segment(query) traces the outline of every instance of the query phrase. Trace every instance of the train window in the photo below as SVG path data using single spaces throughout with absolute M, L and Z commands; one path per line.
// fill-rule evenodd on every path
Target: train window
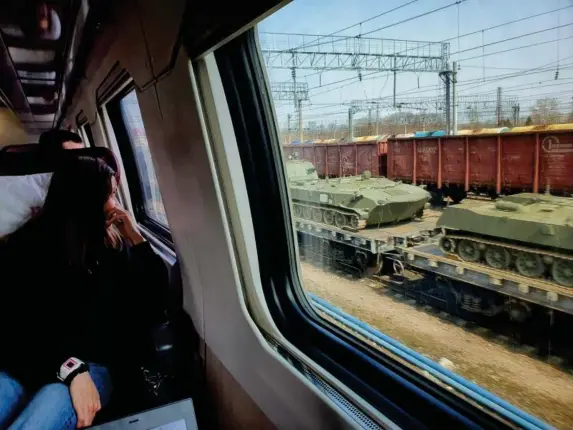
M 571 250 L 560 249 L 559 272 L 552 257 L 517 251 L 509 238 L 478 240 L 477 234 L 458 238 L 459 226 L 449 232 L 437 227 L 463 221 L 468 211 L 502 210 L 504 218 L 530 204 L 547 213 L 571 210 L 570 198 L 506 197 L 507 202 L 491 203 L 492 195 L 541 190 L 541 184 L 528 186 L 524 175 L 543 170 L 536 162 L 545 135 L 503 136 L 504 127 L 530 120 L 520 114 L 516 91 L 502 92 L 497 80 L 485 81 L 467 59 L 482 57 L 511 88 L 525 87 L 523 75 L 510 68 L 505 72 L 469 38 L 458 39 L 446 30 L 436 43 L 435 24 L 418 26 L 424 20 L 444 19 L 444 29 L 451 29 L 443 6 L 426 15 L 405 3 L 384 12 L 383 6 L 343 5 L 346 12 L 307 2 L 293 2 L 258 23 L 257 28 L 217 51 L 218 66 L 233 115 L 241 110 L 234 123 L 239 147 L 267 141 L 241 154 L 253 209 L 263 199 L 267 208 L 253 211 L 253 222 L 260 231 L 275 221 L 274 232 L 265 231 L 273 240 L 266 249 L 264 234 L 257 238 L 262 268 L 267 257 L 275 271 L 283 262 L 293 268 L 290 301 L 302 286 L 317 315 L 356 339 L 366 340 L 384 355 L 389 349 L 416 364 L 411 368 L 432 383 L 439 382 L 461 398 L 473 397 L 476 393 L 535 426 L 547 426 L 539 419 L 566 429 L 573 420 L 571 408 L 573 385 L 571 341 L 566 335 L 573 326 L 573 310 L 554 293 L 572 287 Z M 485 85 L 486 90 L 459 98 L 458 124 L 450 116 L 450 86 L 465 73 L 469 84 L 456 82 L 464 91 Z M 383 30 L 395 26 L 379 18 L 387 14 L 407 24 L 402 34 L 397 23 L 391 39 L 380 39 Z M 286 230 L 297 249 L 279 251 L 277 232 Z M 499 170 L 511 162 L 516 170 L 524 162 L 529 163 L 506 182 Z M 566 103 L 549 102 L 555 109 L 554 122 L 566 121 Z M 475 6 L 452 2 L 453 7 L 471 18 Z M 503 145 L 505 152 L 480 165 L 474 164 Z M 457 128 L 490 129 L 475 138 Z M 242 66 L 244 51 L 252 55 L 252 65 Z M 543 65 L 527 65 L 526 72 L 534 75 Z M 571 135 L 559 134 L 555 141 L 571 142 Z M 555 174 L 565 196 L 572 192 Z M 567 165 L 561 152 L 555 170 Z M 267 302 L 281 295 L 276 285 Z M 504 42 L 504 30 L 498 30 L 496 43 Z M 438 175 L 438 163 L 450 162 Z M 476 28 L 492 26 L 480 20 Z M 257 93 L 270 96 L 259 101 Z M 265 187 L 279 182 L 278 189 Z M 538 112 L 534 101 L 530 112 Z M 527 230 L 520 240 L 527 241 Z
M 121 112 L 132 147 L 141 185 L 143 189 L 144 201 L 145 213 L 154 220 L 166 226 L 167 220 L 163 203 L 157 182 L 145 131 L 136 95 L 134 89 L 121 99 L 120 104 Z
M 134 89 L 127 89 L 105 105 L 121 154 L 127 180 L 129 185 L 131 198 L 136 218 L 141 223 L 164 238 L 170 240 L 168 228 L 168 223 L 160 191 L 158 185 L 145 130 L 136 94 Z

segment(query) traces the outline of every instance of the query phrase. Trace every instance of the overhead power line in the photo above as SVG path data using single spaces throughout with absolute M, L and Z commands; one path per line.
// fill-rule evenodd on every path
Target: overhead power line
M 456 54 L 489 46 L 524 37 L 530 35 L 541 33 L 563 27 L 572 25 L 573 23 L 563 25 L 517 36 L 512 38 L 477 46 L 454 53 Z M 559 11 L 573 6 L 569 6 L 542 13 L 533 15 L 527 17 L 488 27 L 484 29 L 460 35 L 460 37 L 464 37 L 470 35 L 500 27 L 521 21 L 543 15 Z M 493 53 L 484 54 L 460 60 L 461 61 L 466 61 L 471 59 L 482 58 L 486 56 L 495 55 L 501 53 L 509 52 L 515 50 L 523 49 L 557 41 L 559 39 L 551 41 L 547 41 L 523 46 L 501 51 L 497 51 Z M 354 77 L 352 78 L 348 78 L 318 86 L 319 87 L 311 87 L 310 90 L 336 84 L 342 82 L 355 80 L 358 79 Z M 313 95 L 325 94 L 324 93 L 330 92 L 330 89 Z M 364 75 L 362 77 L 376 74 L 377 72 Z M 444 41 L 455 39 L 453 36 L 452 38 L 446 39 Z M 333 90 L 345 87 L 343 86 L 332 89 Z M 511 77 L 512 76 L 504 77 L 504 79 Z
M 349 80 L 353 80 L 355 82 L 350 82 L 341 86 L 333 88 L 327 90 L 312 94 L 313 97 L 339 89 L 343 88 L 349 85 L 374 79 L 381 77 L 381 72 L 374 72 L 370 73 L 361 75 L 364 76 L 360 82 L 357 77 L 354 77 L 341 80 L 326 84 L 316 87 L 309 88 L 309 91 L 327 86 L 334 85 L 334 84 L 344 82 Z M 380 76 L 371 76 L 376 74 Z
M 325 87 L 339 83 L 348 81 L 353 80 L 360 82 L 359 78 L 357 76 L 353 76 L 349 78 L 345 78 L 337 81 L 327 83 L 309 88 L 309 91 Z M 380 74 L 384 72 L 380 72 L 376 71 L 376 72 L 367 73 L 362 75 L 363 79 L 365 77 L 371 76 L 375 74 Z M 350 84 L 354 83 L 356 82 L 350 82 L 352 83 Z M 361 80 L 364 81 L 364 79 Z
M 573 3 L 572 5 L 566 6 L 548 11 L 539 13 L 525 17 L 499 24 L 463 34 L 458 36 L 454 36 L 443 40 L 440 42 L 445 42 L 466 37 L 509 25 L 553 13 L 568 9 L 573 7 Z M 406 6 L 418 0 L 414 0 L 406 3 L 398 7 L 382 13 L 360 23 L 355 24 L 336 31 L 327 35 L 318 37 L 314 42 L 316 42 L 322 38 L 337 34 L 348 29 L 369 21 Z M 326 72 L 327 71 L 319 71 L 302 76 L 305 78 Z M 502 70 L 504 69 L 511 70 L 511 68 L 491 67 L 485 67 L 487 69 L 498 69 Z M 465 65 L 464 67 L 484 68 L 483 66 Z M 304 44 L 294 49 L 300 49 L 307 46 L 309 44 Z M 469 49 L 478 49 L 485 46 L 484 45 L 480 45 L 473 48 Z M 405 51 L 397 53 L 402 55 Z M 494 42 L 495 43 L 500 43 L 504 41 Z M 461 51 L 451 54 L 453 55 L 458 53 Z M 523 37 L 526 35 L 518 36 L 519 37 Z M 549 30 L 541 30 L 545 32 Z
M 382 27 L 372 30 L 363 33 L 358 36 L 347 36 L 350 38 L 355 37 L 360 38 L 376 32 L 384 30 L 413 20 L 444 10 L 462 3 L 469 0 L 458 0 L 452 3 L 420 14 Z M 322 43 L 317 41 L 327 36 L 322 36 L 316 41 L 307 43 L 303 48 L 309 48 L 322 45 L 320 44 Z M 297 50 L 301 48 L 296 48 Z
M 492 26 L 460 35 L 459 38 L 462 38 L 484 32 L 509 25 L 519 22 L 534 18 L 548 14 L 561 11 L 573 7 L 573 4 L 571 5 L 536 14 L 503 23 Z M 458 38 L 458 36 L 454 36 L 447 39 L 442 40 L 442 42 L 453 40 Z
M 549 85 L 541 85 L 535 86 L 530 84 L 531 86 L 523 88 L 517 87 L 504 87 L 503 90 L 505 92 L 517 92 L 529 90 L 534 90 L 542 88 L 549 88 L 547 87 L 553 88 L 558 86 L 567 85 L 573 85 L 573 81 L 568 81 Z
M 510 41 L 519 39 L 525 37 L 550 31 L 573 25 L 573 23 L 564 24 L 545 29 L 523 34 L 509 38 L 492 42 L 461 50 L 451 53 L 451 55 L 454 55 L 486 47 Z M 464 61 L 463 59 L 458 61 Z
M 553 65 L 557 63 L 557 61 L 553 61 L 543 65 L 517 72 L 503 74 L 493 75 L 486 78 L 476 78 L 465 80 L 458 85 L 465 85 L 477 82 L 480 82 L 480 86 L 490 83 L 515 77 L 527 76 L 554 70 Z M 573 65 L 573 63 L 567 63 L 562 66 L 569 66 Z M 573 56 L 569 56 L 562 59 L 563 60 L 573 58 Z
M 519 22 L 539 17 L 544 15 L 553 13 L 573 7 L 573 4 L 571 5 L 536 14 L 532 15 L 522 18 L 495 25 L 478 30 L 466 33 L 461 35 L 448 38 L 441 41 L 442 43 L 466 37 L 499 28 Z M 406 50 L 398 53 L 398 54 L 402 54 L 408 51 L 410 48 Z
M 499 51 L 484 54 L 477 56 L 467 58 L 458 60 L 460 62 L 478 58 L 482 58 L 488 56 L 495 55 L 499 54 L 532 47 L 561 41 L 571 39 L 573 38 L 573 36 L 569 36 L 567 37 L 554 39 L 552 40 L 530 44 Z
M 493 82 L 516 77 L 526 76 L 532 74 L 542 73 L 548 71 L 546 68 L 556 63 L 555 61 L 530 69 L 523 70 L 517 73 L 501 74 L 488 77 L 484 82 L 482 78 L 477 78 L 458 83 L 458 87 L 481 82 L 481 84 L 476 86 L 477 87 Z M 340 89 L 358 82 L 358 78 L 353 76 L 353 77 L 343 79 L 329 83 L 320 86 L 310 87 L 309 91 L 352 80 L 353 82 L 323 91 L 312 94 L 313 97 Z M 419 87 L 416 87 L 397 94 L 400 95 L 416 92 L 422 93 L 436 90 L 436 84 Z M 377 74 L 380 72 L 372 72 L 374 73 L 364 74 L 362 81 L 370 80 L 378 78 L 379 76 L 370 77 L 366 79 L 363 78 L 365 77 Z M 573 57 L 573 55 L 562 59 L 562 61 Z M 431 90 L 425 90 L 423 89 L 431 88 Z
M 372 17 L 357 23 L 351 25 L 339 30 L 333 32 L 327 35 L 320 36 L 314 41 L 299 46 L 293 49 L 299 50 L 309 45 L 309 43 L 316 43 L 322 38 L 335 35 L 352 28 L 356 27 L 383 16 L 398 10 L 416 2 L 420 0 L 412 0 L 403 4 L 383 12 Z
M 504 67 L 488 66 L 476 65 L 472 65 L 464 64 L 463 67 L 464 68 L 488 69 L 489 70 L 507 70 L 519 72 L 524 72 L 530 70 L 530 68 L 520 68 Z
M 451 7 L 456 6 L 468 0 L 458 0 L 452 3 L 432 10 L 401 21 L 384 26 L 361 34 L 361 36 L 364 36 L 396 26 L 416 19 L 433 14 L 434 13 L 447 9 Z

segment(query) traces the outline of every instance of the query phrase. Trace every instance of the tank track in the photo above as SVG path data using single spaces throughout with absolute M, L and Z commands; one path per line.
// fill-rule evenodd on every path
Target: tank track
M 361 223 L 358 215 L 350 211 L 346 211 L 330 207 L 325 207 L 318 205 L 295 202 L 293 204 L 294 217 L 328 225 L 334 227 L 351 231 L 357 231 L 365 227 L 365 222 Z
M 534 278 L 542 278 L 547 274 L 551 275 L 551 280 L 562 286 L 573 288 L 573 255 L 513 244 L 461 234 L 446 234 L 440 240 L 440 247 L 446 254 L 455 254 L 463 260 L 475 263 L 484 263 L 488 266 L 500 270 L 514 270 L 522 276 Z

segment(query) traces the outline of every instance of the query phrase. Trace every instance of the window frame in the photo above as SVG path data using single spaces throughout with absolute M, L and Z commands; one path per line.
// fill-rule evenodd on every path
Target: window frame
M 85 138 L 84 140 L 84 144 L 88 147 L 95 147 L 95 144 L 93 134 L 91 129 L 91 125 L 87 122 L 83 123 L 80 127 Z
M 246 184 L 256 241 L 262 287 L 270 314 L 282 335 L 301 351 L 400 426 L 420 428 L 431 422 L 431 427 L 458 428 L 477 427 L 488 428 L 513 428 L 513 417 L 509 414 L 496 414 L 494 410 L 467 400 L 423 376 L 409 365 L 371 347 L 351 334 L 321 317 L 310 303 L 304 290 L 296 259 L 297 253 L 296 233 L 293 226 L 279 135 L 266 73 L 253 27 L 214 52 L 233 125 Z
M 87 120 L 83 120 L 85 121 L 77 122 L 77 126 L 76 133 L 79 134 L 82 139 L 82 142 L 86 148 L 94 147 L 93 135 L 91 131 L 91 128 Z
M 121 102 L 130 92 L 134 91 L 137 98 L 137 88 L 132 81 L 125 85 L 107 101 L 102 108 L 105 109 L 120 152 L 125 176 L 129 188 L 131 203 L 136 221 L 159 238 L 165 244 L 171 247 L 173 246 L 173 240 L 168 225 L 163 224 L 151 216 L 147 211 L 145 204 L 143 185 L 140 175 L 133 145 L 126 125 L 121 112 Z

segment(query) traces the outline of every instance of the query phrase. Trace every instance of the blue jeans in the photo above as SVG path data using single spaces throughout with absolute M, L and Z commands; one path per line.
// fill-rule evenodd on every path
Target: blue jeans
M 72 403 L 68 387 L 61 383 L 53 383 L 43 386 L 28 402 L 25 391 L 19 382 L 4 372 L 0 372 L 0 430 L 34 430 L 38 429 L 47 430 L 72 430 L 76 428 L 77 418 Z M 99 393 L 102 406 L 106 405 L 109 400 L 112 388 L 109 374 L 106 368 L 90 363 L 90 374 Z

